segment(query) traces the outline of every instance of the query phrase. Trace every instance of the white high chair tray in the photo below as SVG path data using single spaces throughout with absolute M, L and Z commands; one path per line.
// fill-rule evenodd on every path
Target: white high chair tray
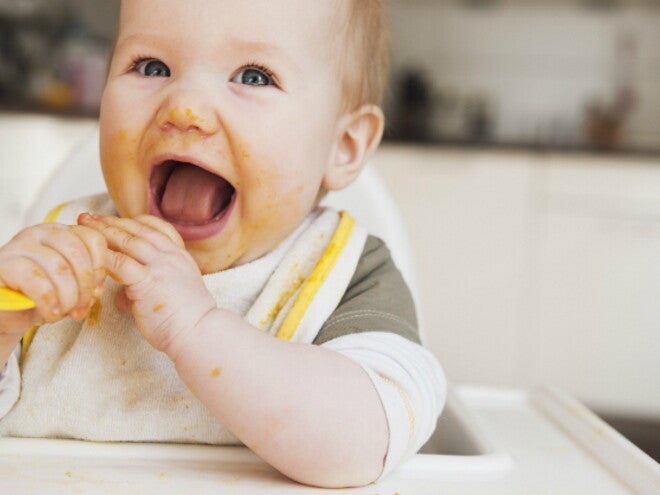
M 442 455 L 418 454 L 379 483 L 361 488 L 341 490 L 340 493 L 372 495 L 470 494 L 474 493 L 505 494 L 555 493 L 560 494 L 660 494 L 660 466 L 577 402 L 554 391 L 546 390 L 531 391 L 457 387 L 448 404 L 447 413 L 438 426 L 442 434 L 438 447 Z M 73 493 L 162 495 L 183 493 L 206 494 L 230 493 L 234 495 L 264 493 L 328 494 L 327 490 L 305 487 L 288 480 L 245 448 L 160 444 L 105 444 L 59 440 L 2 438 L 0 442 L 0 493 L 16 495 L 29 494 L 68 495 Z

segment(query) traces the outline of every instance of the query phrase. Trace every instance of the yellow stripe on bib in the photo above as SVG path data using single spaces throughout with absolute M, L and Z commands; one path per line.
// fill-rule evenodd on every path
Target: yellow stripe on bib
M 70 203 L 71 202 L 66 202 L 57 206 L 50 211 L 46 216 L 44 220 L 44 223 L 52 223 L 56 222 L 59 215 L 63 209 L 67 207 Z
M 346 212 L 342 210 L 339 224 L 328 246 L 311 274 L 304 284 L 300 294 L 294 303 L 277 333 L 277 338 L 287 341 L 292 339 L 300 323 L 318 291 L 325 281 L 348 243 L 355 226 L 355 220 Z

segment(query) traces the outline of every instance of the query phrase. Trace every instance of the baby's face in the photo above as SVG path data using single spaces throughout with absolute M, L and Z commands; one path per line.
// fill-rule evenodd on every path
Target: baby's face
M 341 100 L 335 54 L 339 44 L 332 30 L 337 16 L 335 0 L 124 0 L 117 43 L 101 108 L 101 159 L 108 190 L 122 216 L 130 217 L 147 213 L 166 219 L 176 227 L 204 274 L 256 259 L 272 249 L 292 231 L 315 205 L 336 139 Z

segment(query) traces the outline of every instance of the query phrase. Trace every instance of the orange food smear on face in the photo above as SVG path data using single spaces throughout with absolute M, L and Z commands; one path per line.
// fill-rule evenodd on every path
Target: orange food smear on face
M 132 150 L 127 157 L 124 157 L 125 151 L 134 149 L 137 142 L 137 137 L 131 137 L 127 130 L 120 130 L 115 134 L 113 142 L 113 153 L 111 156 L 113 160 L 122 160 L 127 159 L 131 161 L 135 161 L 135 154 Z
M 250 154 L 245 145 L 239 144 L 239 148 L 241 156 L 244 158 L 250 158 Z
M 164 307 L 165 309 L 165 304 L 159 304 L 153 307 L 153 312 L 156 313 L 160 312 Z
M 216 378 L 220 376 L 221 374 L 221 370 L 218 368 L 214 368 L 211 372 L 211 376 L 214 378 Z

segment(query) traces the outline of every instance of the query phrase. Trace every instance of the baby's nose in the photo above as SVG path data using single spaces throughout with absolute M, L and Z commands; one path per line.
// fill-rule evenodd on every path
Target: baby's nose
M 192 92 L 188 92 L 187 95 L 180 95 L 169 98 L 165 104 L 160 108 L 157 117 L 157 123 L 159 127 L 163 129 L 174 128 L 183 132 L 194 131 L 204 134 L 210 135 L 218 131 L 220 124 L 219 117 L 213 109 L 211 104 Z

